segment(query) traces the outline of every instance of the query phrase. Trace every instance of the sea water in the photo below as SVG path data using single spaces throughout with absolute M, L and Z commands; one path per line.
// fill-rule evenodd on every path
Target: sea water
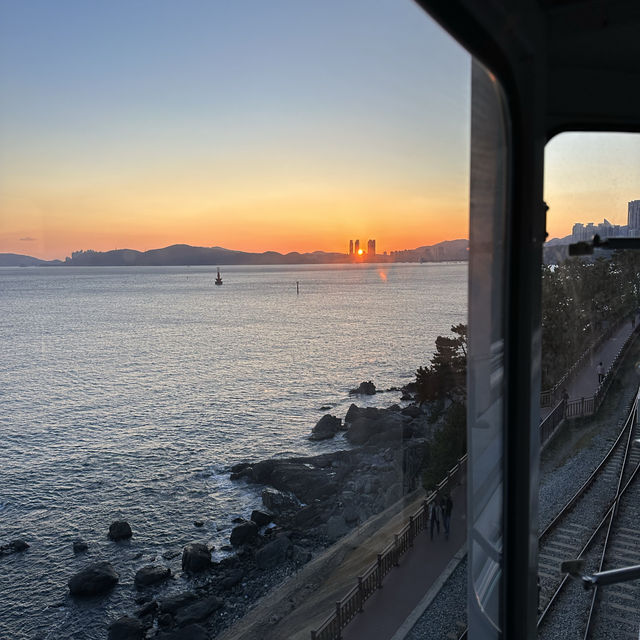
M 418 366 L 428 364 L 437 335 L 448 335 L 451 325 L 466 321 L 467 264 L 455 263 L 427 264 L 271 266 L 222 267 L 223 286 L 214 286 L 215 267 L 97 268 L 0 268 L 2 366 L 0 379 L 0 545 L 20 536 L 30 544 L 28 552 L 0 557 L 0 639 L 54 638 L 103 639 L 109 621 L 132 610 L 135 570 L 155 560 L 170 566 L 177 576 L 165 590 L 185 590 L 186 580 L 180 574 L 180 552 L 185 543 L 199 540 L 219 547 L 227 543 L 233 520 L 260 506 L 259 487 L 229 480 L 228 466 L 238 461 L 296 454 L 311 454 L 349 446 L 341 436 L 319 444 L 307 440 L 313 425 L 326 412 L 343 418 L 350 403 L 386 406 L 399 401 L 400 393 L 391 391 L 370 397 L 351 397 L 348 390 L 369 379 L 381 390 L 411 382 Z M 109 560 L 120 575 L 120 585 L 107 597 L 75 602 L 68 594 L 67 581 L 73 573 L 96 560 Z M 131 541 L 115 544 L 106 538 L 110 522 L 126 518 L 135 533 Z M 72 542 L 79 537 L 89 544 L 89 552 L 74 557 Z

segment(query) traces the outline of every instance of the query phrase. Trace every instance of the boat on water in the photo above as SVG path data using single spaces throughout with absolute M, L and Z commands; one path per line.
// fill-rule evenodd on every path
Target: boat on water
M 214 282 L 216 286 L 217 285 L 222 285 L 223 283 L 220 273 L 219 267 L 217 270 L 217 276 Z

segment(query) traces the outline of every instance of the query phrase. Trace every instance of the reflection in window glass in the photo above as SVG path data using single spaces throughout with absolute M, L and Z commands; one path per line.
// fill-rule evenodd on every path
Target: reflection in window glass
M 209 638 L 252 632 L 261 638 L 365 636 L 384 621 L 390 636 L 410 619 L 414 638 L 458 633 L 466 625 L 466 405 L 470 92 L 471 58 L 412 2 L 183 2 L 0 2 L 0 290 L 4 311 L 0 334 L 3 346 L 0 487 L 0 638 L 99 638 L 128 628 L 147 637 L 177 637 L 194 624 Z M 498 327 L 482 347 L 478 416 L 487 420 L 499 398 L 502 335 Z M 431 608 L 420 603 L 442 575 L 450 577 Z M 493 519 L 477 531 L 499 553 Z M 493 571 L 479 579 L 490 591 Z M 488 279 L 498 264 L 482 263 Z M 389 595 L 403 595 L 401 608 Z
M 560 586 L 559 563 L 579 557 L 584 560 L 583 571 L 588 574 L 637 562 L 617 553 L 629 521 L 628 498 L 622 498 L 610 524 L 605 507 L 617 493 L 629 432 L 624 430 L 633 423 L 627 420 L 640 381 L 637 366 L 640 353 L 636 338 L 640 308 L 640 252 L 626 241 L 640 235 L 640 135 L 567 132 L 548 142 L 545 157 L 545 199 L 549 207 L 542 274 L 542 331 L 541 458 L 539 563 L 541 636 L 552 639 L 569 620 L 581 637 L 606 637 L 602 627 L 629 596 L 625 586 L 600 589 L 595 597 L 574 581 Z M 600 463 L 620 434 L 625 435 L 615 447 L 612 458 L 595 477 L 599 504 L 588 503 L 588 497 L 580 498 L 568 514 L 562 509 Z M 638 553 L 634 541 L 626 537 L 626 554 Z M 594 243 L 609 241 L 609 246 L 594 247 Z M 605 531 L 608 531 L 608 546 L 604 546 Z M 600 523 L 603 527 L 592 537 Z

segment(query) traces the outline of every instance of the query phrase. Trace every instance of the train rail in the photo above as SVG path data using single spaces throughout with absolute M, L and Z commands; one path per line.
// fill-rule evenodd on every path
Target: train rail
M 620 433 L 599 465 L 539 536 L 539 578 L 540 582 L 538 627 L 540 639 L 565 637 L 568 622 L 576 632 L 576 623 L 585 629 L 573 637 L 582 637 L 586 640 L 605 638 L 637 638 L 640 627 L 640 609 L 634 606 L 640 596 L 640 581 L 624 583 L 594 589 L 592 595 L 585 594 L 581 586 L 559 572 L 562 561 L 575 558 L 583 559 L 591 571 L 597 571 L 640 563 L 640 455 L 640 431 L 634 395 L 625 419 L 620 421 Z M 459 640 L 467 640 L 467 629 L 458 636 Z

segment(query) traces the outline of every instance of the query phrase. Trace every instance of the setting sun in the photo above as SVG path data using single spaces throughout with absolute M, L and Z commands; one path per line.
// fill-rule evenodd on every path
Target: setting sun
M 361 256 L 364 253 L 362 249 L 359 249 L 357 253 Z

